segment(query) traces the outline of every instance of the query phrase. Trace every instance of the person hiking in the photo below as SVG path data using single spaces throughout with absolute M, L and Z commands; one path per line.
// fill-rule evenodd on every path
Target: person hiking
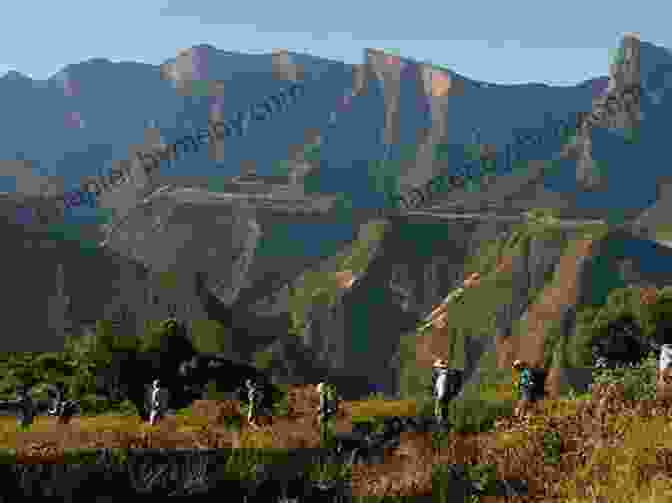
M 319 395 L 319 401 L 318 416 L 320 427 L 320 436 L 323 442 L 324 442 L 328 439 L 330 426 L 329 424 L 331 419 L 337 414 L 339 406 L 335 388 L 324 381 L 318 384 L 316 388 Z
M 435 405 L 434 410 L 434 414 L 438 424 L 445 424 L 447 417 L 446 413 L 448 404 L 452 398 L 456 395 L 459 384 L 457 381 L 460 376 L 457 369 L 450 369 L 447 361 L 443 359 L 437 359 L 433 365 L 432 388 Z
M 14 411 L 17 416 L 18 425 L 20 429 L 24 430 L 33 424 L 35 415 L 37 414 L 37 407 L 29 392 L 27 385 L 21 385 L 17 388 L 16 395 L 16 399 L 5 403 Z
M 260 405 L 263 399 L 263 393 L 260 386 L 251 379 L 246 379 L 245 384 L 247 389 L 249 405 L 248 406 L 248 424 L 254 428 L 260 428 L 257 422 Z
M 164 416 L 167 409 L 167 395 L 166 397 L 167 390 L 161 387 L 159 379 L 155 379 L 152 383 L 152 387 L 150 393 L 150 424 L 153 426 L 157 424 Z
M 54 385 L 47 385 L 48 403 L 47 415 L 51 416 L 58 416 L 60 413 L 62 406 L 61 406 L 64 393 L 62 384 L 60 383 Z
M 58 424 L 68 424 L 74 414 L 80 410 L 79 402 L 75 400 L 65 400 L 65 391 L 63 383 L 58 383 L 55 385 L 48 385 L 47 389 L 47 393 L 49 397 L 48 402 L 47 415 L 58 418 Z
M 658 378 L 658 382 L 666 383 L 672 375 L 672 344 L 663 344 L 661 346 L 659 359 Z
M 524 414 L 528 409 L 530 404 L 537 401 L 538 397 L 538 386 L 544 383 L 538 383 L 534 370 L 525 362 L 521 360 L 515 360 L 513 364 L 514 371 L 518 373 L 518 381 L 519 403 L 514 411 L 514 415 L 518 417 Z

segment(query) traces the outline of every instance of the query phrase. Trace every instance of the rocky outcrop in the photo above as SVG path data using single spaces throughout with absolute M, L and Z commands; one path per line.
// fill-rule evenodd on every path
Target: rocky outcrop
M 616 61 L 610 64 L 608 89 L 604 95 L 594 98 L 592 111 L 578 114 L 576 140 L 573 145 L 565 146 L 564 155 L 572 155 L 577 161 L 577 181 L 586 189 L 595 189 L 606 182 L 605 178 L 600 176 L 594 168 L 594 161 L 592 157 L 592 130 L 596 127 L 628 129 L 628 134 L 636 133 L 639 127 L 640 115 L 640 46 L 639 37 L 634 34 L 627 34 L 623 39 Z

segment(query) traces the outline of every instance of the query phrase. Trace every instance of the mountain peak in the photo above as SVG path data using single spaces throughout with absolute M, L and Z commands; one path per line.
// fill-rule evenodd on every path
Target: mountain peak
M 13 80 L 17 81 L 22 80 L 33 80 L 27 76 L 21 73 L 14 70 L 10 70 L 1 78 L 4 80 Z

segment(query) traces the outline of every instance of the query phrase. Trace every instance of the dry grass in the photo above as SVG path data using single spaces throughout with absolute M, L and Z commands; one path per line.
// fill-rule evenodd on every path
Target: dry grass
M 537 405 L 525 419 L 499 418 L 492 432 L 472 434 L 449 433 L 445 441 L 437 448 L 429 434 L 402 434 L 400 447 L 387 453 L 385 463 L 378 465 L 354 465 L 352 473 L 353 492 L 358 495 L 430 495 L 432 491 L 432 466 L 443 463 L 492 464 L 499 478 L 527 480 L 531 493 L 520 501 L 567 501 L 582 503 L 595 501 L 626 502 L 649 501 L 653 502 L 672 501 L 670 474 L 672 470 L 672 402 L 664 400 L 633 402 L 623 400 L 618 386 L 604 388 L 596 387 L 592 400 L 549 400 Z M 75 418 L 70 426 L 57 426 L 52 418 L 38 418 L 30 432 L 17 432 L 13 418 L 0 419 L 0 446 L 14 448 L 24 461 L 43 462 L 56 461 L 60 452 L 67 447 L 188 447 L 283 448 L 314 447 L 319 445 L 318 431 L 309 414 L 316 403 L 314 389 L 297 387 L 289 389 L 290 415 L 273 419 L 273 427 L 265 426 L 254 432 L 244 425 L 240 432 L 228 430 L 214 420 L 226 412 L 236 414 L 236 403 L 198 402 L 194 407 L 194 416 L 169 417 L 156 428 L 141 424 L 137 417 L 106 416 Z M 337 430 L 349 430 L 353 414 L 400 415 L 410 411 L 407 401 L 373 400 L 369 402 L 345 402 L 343 412 L 337 420 Z M 555 464 L 544 463 L 544 435 L 548 432 L 557 432 L 562 440 L 559 462 Z
M 620 502 L 655 502 L 672 501 L 672 483 L 669 476 L 672 466 L 672 422 L 670 418 L 672 403 L 663 401 L 639 402 L 626 402 L 619 398 L 617 388 L 613 388 L 605 395 L 597 394 L 592 401 L 547 401 L 525 419 L 504 418 L 497 422 L 495 432 L 465 435 L 451 433 L 439 449 L 434 447 L 429 436 L 421 434 L 403 434 L 400 448 L 391 453 L 390 460 L 382 465 L 354 467 L 355 494 L 398 495 L 428 495 L 432 493 L 431 466 L 443 463 L 492 464 L 499 478 L 527 480 L 531 492 L 519 501 L 567 501 L 585 503 L 597 501 Z M 558 432 L 563 443 L 558 464 L 544 463 L 544 433 Z

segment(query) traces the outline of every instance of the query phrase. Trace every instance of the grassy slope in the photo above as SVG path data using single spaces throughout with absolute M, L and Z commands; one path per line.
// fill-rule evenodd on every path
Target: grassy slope
M 375 220 L 363 225 L 360 230 L 358 238 L 348 249 L 338 254 L 335 260 L 335 266 L 326 270 L 310 270 L 303 273 L 294 284 L 290 291 L 289 305 L 294 323 L 293 331 L 294 335 L 301 335 L 305 326 L 307 315 L 311 306 L 316 303 L 325 303 L 330 304 L 334 302 L 339 290 L 338 282 L 334 273 L 349 270 L 356 276 L 364 272 L 373 256 L 374 251 L 381 240 L 387 227 L 387 221 Z M 268 366 L 270 357 L 267 351 L 260 351 L 255 354 L 255 363 L 260 369 Z
M 320 296 L 330 302 L 334 302 L 339 289 L 337 281 L 333 273 L 350 270 L 356 275 L 360 274 L 365 271 L 372 257 L 372 253 L 382 238 L 386 228 L 386 221 L 372 221 L 362 226 L 358 238 L 348 250 L 339 254 L 336 259 L 336 265 L 333 270 L 323 271 L 308 270 L 296 281 L 291 295 L 290 306 L 295 322 L 295 328 L 299 334 L 304 325 L 309 308 L 315 297 Z
M 449 329 L 449 344 L 454 345 L 456 350 L 449 356 L 456 367 L 463 367 L 463 348 L 465 336 L 491 336 L 494 331 L 494 315 L 500 305 L 510 302 L 513 274 L 507 266 L 496 271 L 498 263 L 505 264 L 510 259 L 522 253 L 533 237 L 556 240 L 569 254 L 574 253 L 574 243 L 587 237 L 600 238 L 606 231 L 606 227 L 601 225 L 586 226 L 573 233 L 569 242 L 563 240 L 557 227 L 534 224 L 522 224 L 513 228 L 507 240 L 497 239 L 482 243 L 480 250 L 465 265 L 465 273 L 479 271 L 482 275 L 481 284 L 476 288 L 467 290 L 460 304 L 451 305 L 448 309 Z M 486 352 L 479 363 L 482 377 L 480 385 L 465 389 L 464 400 L 508 401 L 511 396 L 511 373 L 509 369 L 498 369 L 496 352 Z M 413 334 L 402 338 L 400 353 L 402 364 L 400 386 L 402 397 L 421 398 L 430 382 L 429 368 L 418 368 L 415 358 L 415 350 L 418 342 L 417 337 L 432 337 L 428 332 L 423 335 Z M 553 287 L 561 279 L 554 274 L 548 278 L 547 287 Z M 524 324 L 518 323 L 514 325 L 514 336 L 518 336 L 524 329 Z M 533 302 L 542 292 L 541 290 L 529 292 L 529 301 Z

